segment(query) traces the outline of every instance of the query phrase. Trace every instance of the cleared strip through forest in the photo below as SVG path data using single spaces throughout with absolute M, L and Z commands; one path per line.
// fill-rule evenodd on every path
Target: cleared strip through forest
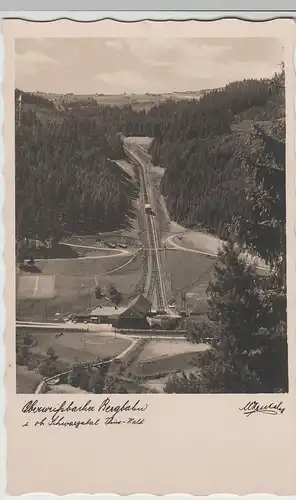
M 149 214 L 145 214 L 145 219 L 148 244 L 149 245 L 148 250 L 148 275 L 147 279 L 148 285 L 147 294 L 149 299 L 151 300 L 154 290 L 156 291 L 157 307 L 161 310 L 165 309 L 167 305 L 165 286 L 164 286 L 161 269 L 161 263 L 159 255 L 159 248 L 160 246 L 153 216 Z M 127 146 L 127 144 L 124 144 L 124 149 L 133 162 L 137 164 L 140 168 L 140 180 L 143 190 L 144 195 L 143 197 L 144 204 L 151 204 L 151 200 L 148 193 L 152 190 L 149 189 L 149 180 L 144 163 L 144 160 L 140 159 L 138 155 Z M 151 272 L 149 269 L 150 266 Z

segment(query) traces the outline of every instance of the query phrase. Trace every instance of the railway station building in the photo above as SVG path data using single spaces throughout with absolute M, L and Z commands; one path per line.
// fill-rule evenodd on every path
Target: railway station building
M 149 327 L 147 320 L 147 316 L 151 310 L 151 303 L 144 295 L 139 295 L 129 302 L 128 306 L 119 306 L 116 308 L 113 306 L 106 306 L 98 307 L 87 314 L 79 315 L 76 316 L 76 321 L 88 321 L 92 323 L 96 323 L 111 324 L 113 327 L 130 329 L 137 328 L 145 328 Z

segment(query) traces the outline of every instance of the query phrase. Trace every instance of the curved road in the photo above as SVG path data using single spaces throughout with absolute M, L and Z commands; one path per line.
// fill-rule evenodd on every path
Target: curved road
M 184 232 L 182 233 L 177 233 L 168 237 L 165 241 L 174 249 L 181 251 L 191 252 L 212 257 L 217 257 L 218 245 L 217 246 L 217 252 L 213 252 L 188 248 L 177 243 L 173 240 L 179 235 L 177 234 L 183 234 L 181 235 L 187 234 Z M 270 268 L 263 263 L 258 257 L 251 256 L 246 253 L 242 255 L 258 269 L 266 271 Z M 203 236 L 202 232 L 201 234 L 201 238 Z M 219 240 L 217 240 L 218 244 Z M 223 243 L 222 240 L 221 243 Z
M 178 235 L 176 234 L 169 236 L 165 241 L 169 243 L 171 246 L 177 250 L 191 252 L 208 256 L 212 257 L 216 257 L 218 253 L 205 251 L 195 249 L 191 249 L 178 244 L 174 241 L 174 238 Z M 180 233 L 183 234 L 185 233 Z

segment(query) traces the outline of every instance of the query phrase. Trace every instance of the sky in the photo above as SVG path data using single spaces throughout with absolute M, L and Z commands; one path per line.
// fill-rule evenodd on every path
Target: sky
M 21 90 L 60 93 L 89 94 L 99 93 L 110 94 L 133 93 L 161 93 L 178 91 L 197 90 L 220 87 L 232 81 L 248 78 L 271 77 L 278 69 L 283 56 L 280 40 L 269 38 L 152 38 L 61 38 L 17 39 L 15 45 L 15 86 Z

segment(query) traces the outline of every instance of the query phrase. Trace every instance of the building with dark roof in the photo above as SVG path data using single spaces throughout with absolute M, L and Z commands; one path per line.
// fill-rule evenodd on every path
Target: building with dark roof
M 98 307 L 87 314 L 79 315 L 75 318 L 78 320 L 89 320 L 90 322 L 99 323 L 111 324 L 116 327 L 121 328 L 148 328 L 147 317 L 151 309 L 151 302 L 141 294 L 129 302 L 128 306 L 104 306 Z

